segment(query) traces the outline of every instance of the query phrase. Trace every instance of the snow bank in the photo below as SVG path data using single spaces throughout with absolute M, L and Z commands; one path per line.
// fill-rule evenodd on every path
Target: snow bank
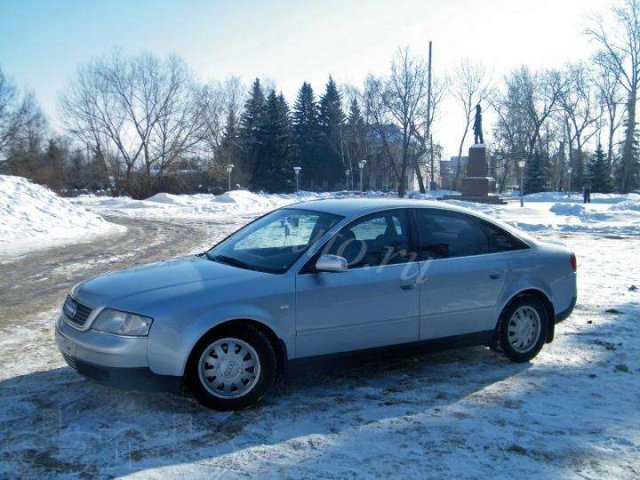
M 96 212 L 109 215 L 153 219 L 177 219 L 224 220 L 230 217 L 258 215 L 283 206 L 310 199 L 327 197 L 331 194 L 318 194 L 303 192 L 299 195 L 291 194 L 273 194 L 255 193 L 244 190 L 236 190 L 217 196 L 209 194 L 175 195 L 164 193 L 157 194 L 145 200 L 136 200 L 126 197 L 109 198 L 90 195 L 81 196 L 71 200 L 76 204 L 81 205 Z
M 626 211 L 624 210 L 633 211 L 640 211 L 640 195 L 637 195 L 637 199 L 626 200 L 613 205 L 608 209 L 615 211 Z
M 97 235 L 111 234 L 126 231 L 124 227 L 105 221 L 102 217 L 64 199 L 45 187 L 34 184 L 21 177 L 0 175 L 0 258 L 5 258 L 41 248 L 87 240 Z
M 558 215 L 575 216 L 584 216 L 586 213 L 586 209 L 583 204 L 567 203 L 555 203 L 551 206 L 550 211 Z
M 568 195 L 566 192 L 541 192 L 539 193 L 525 195 L 525 201 L 528 202 L 583 202 L 583 194 L 574 192 Z M 630 194 L 611 194 L 591 193 L 591 199 L 592 203 L 614 204 L 631 200 L 640 200 L 640 195 L 632 193 Z

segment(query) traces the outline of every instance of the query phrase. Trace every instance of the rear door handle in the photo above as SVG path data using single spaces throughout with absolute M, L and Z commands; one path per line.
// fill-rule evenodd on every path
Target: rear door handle
M 400 284 L 400 288 L 404 290 L 411 290 L 415 288 L 416 284 L 415 280 L 411 282 L 405 282 Z
M 499 272 L 492 272 L 489 274 L 489 278 L 495 280 L 495 279 L 499 279 L 501 277 L 501 273 Z

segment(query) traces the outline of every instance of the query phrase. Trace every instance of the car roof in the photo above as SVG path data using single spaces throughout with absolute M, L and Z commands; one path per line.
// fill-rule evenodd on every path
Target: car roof
M 349 217 L 358 216 L 380 210 L 394 208 L 433 208 L 458 211 L 468 213 L 475 213 L 463 208 L 436 201 L 412 199 L 387 198 L 383 197 L 381 198 L 339 198 L 312 200 L 289 205 L 284 208 L 295 208 L 319 211 Z

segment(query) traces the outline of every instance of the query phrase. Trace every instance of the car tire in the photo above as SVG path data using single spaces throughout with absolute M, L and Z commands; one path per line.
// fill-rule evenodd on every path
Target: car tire
M 499 344 L 501 352 L 514 362 L 527 362 L 534 358 L 540 351 L 547 337 L 549 325 L 548 313 L 541 299 L 533 295 L 525 294 L 518 297 L 507 305 L 502 313 L 499 325 Z
M 253 405 L 259 401 L 274 383 L 277 371 L 277 356 L 272 344 L 264 333 L 248 325 L 220 329 L 203 338 L 194 348 L 187 367 L 185 382 L 199 402 L 207 407 L 219 410 L 239 410 Z

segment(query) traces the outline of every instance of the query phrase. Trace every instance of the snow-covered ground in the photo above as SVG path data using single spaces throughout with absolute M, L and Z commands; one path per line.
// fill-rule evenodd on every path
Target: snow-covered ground
M 32 183 L 21 177 L 0 175 L 0 260 L 37 249 L 82 241 L 89 241 L 97 236 L 122 233 L 127 230 L 122 227 L 108 222 L 99 216 L 58 196 L 49 189 Z
M 294 378 L 283 390 L 269 394 L 258 407 L 242 412 L 224 413 L 205 410 L 189 398 L 167 394 L 126 392 L 99 386 L 66 367 L 53 342 L 53 324 L 65 292 L 48 293 L 48 269 L 60 269 L 55 257 L 41 267 L 40 277 L 33 274 L 33 265 L 21 280 L 0 278 L 0 299 L 42 279 L 43 295 L 52 297 L 49 305 L 33 309 L 30 302 L 0 315 L 0 478 L 41 476 L 163 478 L 359 478 L 363 477 L 470 478 L 622 478 L 640 478 L 640 198 L 636 195 L 604 197 L 585 207 L 575 198 L 546 194 L 527 198 L 524 209 L 516 201 L 500 207 L 457 202 L 520 226 L 536 237 L 567 244 L 578 254 L 578 304 L 572 316 L 557 326 L 555 340 L 530 364 L 515 364 L 482 347 L 346 365 L 327 372 L 313 372 Z M 190 242 L 184 241 L 185 254 L 215 241 L 259 213 L 298 200 L 293 196 L 272 198 L 232 191 L 226 204 L 211 196 L 165 196 L 144 202 L 90 197 L 73 200 L 97 214 L 170 221 L 184 226 L 184 236 L 196 226 L 207 231 Z M 141 235 L 137 251 L 129 252 L 136 239 L 129 239 L 125 261 L 141 263 L 163 247 L 147 248 L 144 235 L 159 235 L 146 228 L 130 229 L 130 235 Z M 80 271 L 91 262 L 91 271 L 111 269 L 99 250 L 74 262 L 69 252 L 62 262 L 68 271 Z
M 483 347 L 360 364 L 349 364 L 328 373 L 311 373 L 290 382 L 284 391 L 271 393 L 259 407 L 235 414 L 204 410 L 191 399 L 167 394 L 126 392 L 99 386 L 66 367 L 53 342 L 53 321 L 59 310 L 55 305 L 3 331 L 0 342 L 0 477 L 36 477 L 62 475 L 68 478 L 130 475 L 134 478 L 359 478 L 363 477 L 468 478 L 513 478 L 514 471 L 524 478 L 637 478 L 640 474 L 640 290 L 640 261 L 635 254 L 640 247 L 638 238 L 550 233 L 544 238 L 564 241 L 576 251 L 579 259 L 579 303 L 573 315 L 557 327 L 556 337 L 531 364 L 514 364 Z

